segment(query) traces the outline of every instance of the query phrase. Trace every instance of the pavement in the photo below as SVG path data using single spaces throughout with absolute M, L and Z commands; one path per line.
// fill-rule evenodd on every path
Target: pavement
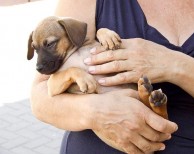
M 28 99 L 24 99 L 26 100 L 17 101 L 13 103 L 8 103 L 1 107 L 0 108 L 0 154 L 59 154 L 61 142 L 64 132 L 64 130 L 61 130 L 56 128 L 52 126 L 39 121 L 32 115 L 30 107 L 30 103 Z
M 0 79 L 0 145 L 0 154 L 58 154 L 62 138 L 65 131 L 54 127 L 40 121 L 33 116 L 31 111 L 29 98 L 30 92 L 31 84 L 33 80 L 35 72 L 35 58 L 31 61 L 27 61 L 26 54 L 27 56 L 27 43 L 29 35 L 33 29 L 41 19 L 45 17 L 53 14 L 56 0 L 43 0 L 40 1 L 24 4 L 14 6 L 4 7 L 0 7 L 0 14 L 1 18 L 0 29 L 0 67 L 1 72 Z

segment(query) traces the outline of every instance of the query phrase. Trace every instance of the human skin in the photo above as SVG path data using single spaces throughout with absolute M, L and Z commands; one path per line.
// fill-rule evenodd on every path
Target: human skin
M 79 95 L 69 94 L 65 93 L 54 97 L 48 97 L 47 84 L 48 76 L 37 73 L 32 86 L 31 99 L 31 104 L 33 113 L 38 119 L 62 129 L 74 131 L 78 131 L 88 129 L 90 129 L 103 132 L 104 136 L 108 137 L 115 141 L 121 149 L 122 149 L 127 153 L 143 153 L 152 152 L 158 150 L 163 150 L 165 147 L 162 141 L 170 139 L 172 133 L 177 130 L 177 125 L 174 123 L 164 119 L 154 113 L 140 102 L 136 91 L 127 89 L 100 94 Z M 56 12 L 56 16 L 69 16 L 85 22 L 88 24 L 88 30 L 87 37 L 90 39 L 94 39 L 95 35 L 95 0 L 59 0 Z M 83 15 L 85 14 L 90 14 L 87 16 Z M 103 51 L 100 48 L 99 51 Z
M 189 72 L 194 72 L 194 59 L 187 55 L 180 52 L 176 52 L 163 46 L 157 44 L 152 42 L 141 39 L 129 39 L 127 40 L 123 40 L 123 49 L 115 51 L 110 50 L 110 51 L 97 50 L 93 49 L 91 56 L 85 59 L 85 63 L 89 65 L 94 65 L 90 67 L 89 66 L 88 71 L 92 74 L 105 74 L 119 72 L 116 75 L 109 77 L 99 79 L 98 81 L 101 85 L 106 86 L 110 86 L 122 84 L 127 83 L 137 83 L 138 79 L 144 74 L 149 77 L 152 83 L 167 82 L 175 84 L 183 89 L 192 96 L 194 97 L 194 74 Z M 138 44 L 138 48 L 136 47 Z
M 100 81 L 102 85 L 107 86 L 118 84 L 134 82 L 136 83 L 138 79 L 142 74 L 146 74 L 153 83 L 164 82 L 169 82 L 175 84 L 183 89 L 192 96 L 194 97 L 194 88 L 193 90 L 194 82 L 194 74 L 189 72 L 194 72 L 194 62 L 193 58 L 185 54 L 180 52 L 176 52 L 165 47 L 152 42 L 141 39 L 129 39 L 124 42 L 126 50 L 122 51 L 122 49 L 116 52 L 108 51 L 103 53 L 102 54 L 100 50 L 95 53 L 93 49 L 93 56 L 87 58 L 86 63 L 90 65 L 94 65 L 98 64 L 98 66 L 89 68 L 90 72 L 94 74 L 104 74 L 113 72 L 117 72 L 126 71 L 125 73 L 120 73 L 115 76 L 108 78 L 101 79 Z M 147 20 L 148 24 L 155 28 L 170 42 L 175 45 L 179 46 L 183 45 L 186 40 L 193 34 L 194 19 L 194 13 L 193 9 L 194 3 L 192 0 L 180 1 L 173 0 L 169 1 L 164 1 L 138 0 Z M 103 63 L 108 63 L 100 66 Z

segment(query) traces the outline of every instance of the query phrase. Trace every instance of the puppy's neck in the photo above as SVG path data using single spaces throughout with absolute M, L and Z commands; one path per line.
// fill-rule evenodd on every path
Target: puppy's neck
M 71 44 L 67 50 L 67 54 L 64 59 L 63 63 L 65 63 L 70 56 L 79 48 L 77 47 L 72 44 L 72 46 Z
M 63 63 L 65 63 L 70 56 L 80 48 L 88 45 L 93 43 L 95 40 L 92 40 L 88 38 L 86 38 L 82 46 L 80 47 L 75 46 L 72 44 L 68 47 L 67 52 L 67 54 L 64 59 Z
M 85 42 L 84 40 L 83 46 L 85 46 L 91 44 L 95 41 L 95 39 L 91 39 L 86 37 Z

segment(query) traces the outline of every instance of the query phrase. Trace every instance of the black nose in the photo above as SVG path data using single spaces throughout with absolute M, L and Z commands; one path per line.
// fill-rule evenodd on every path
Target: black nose
M 37 65 L 36 68 L 37 71 L 41 72 L 42 71 L 44 66 L 42 65 Z

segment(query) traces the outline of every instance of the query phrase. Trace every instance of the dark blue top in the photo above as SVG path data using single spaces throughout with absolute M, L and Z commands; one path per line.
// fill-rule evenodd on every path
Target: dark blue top
M 137 0 L 97 0 L 96 17 L 96 24 L 97 30 L 101 28 L 108 28 L 115 31 L 119 34 L 121 38 L 125 39 L 132 38 L 141 38 L 155 42 L 175 51 L 171 52 L 182 52 L 190 56 L 194 57 L 194 34 L 189 37 L 182 46 L 176 46 L 172 44 L 156 29 L 148 24 L 145 16 Z M 179 125 L 179 130 L 174 135 L 194 140 L 194 98 L 177 86 L 169 83 L 161 83 L 159 84 L 154 84 L 154 89 L 162 88 L 163 92 L 167 94 L 168 98 L 168 107 L 169 119 L 175 122 Z M 188 73 L 194 73 L 193 71 Z

